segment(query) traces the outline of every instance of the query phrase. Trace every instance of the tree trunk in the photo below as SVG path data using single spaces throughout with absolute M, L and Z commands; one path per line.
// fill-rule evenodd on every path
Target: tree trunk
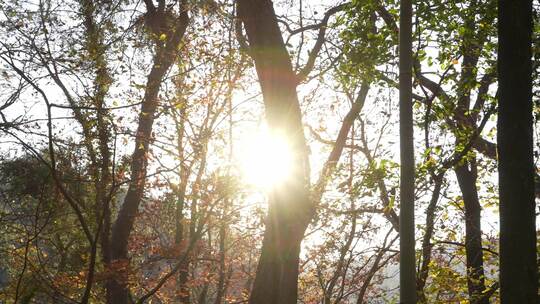
M 184 213 L 186 197 L 186 193 L 189 177 L 189 169 L 184 163 L 184 137 L 186 110 L 186 106 L 185 103 L 174 117 L 178 139 L 177 137 L 177 149 L 180 165 L 179 173 L 180 181 L 176 194 L 175 217 L 175 244 L 177 251 L 180 246 L 181 247 L 184 240 Z M 189 278 L 189 258 L 185 258 L 182 266 L 181 266 L 177 276 L 176 287 L 176 299 L 178 302 L 183 304 L 190 303 L 190 293 L 189 288 L 187 285 Z M 181 86 L 184 82 L 177 81 L 175 86 Z M 178 90 L 177 94 L 182 94 L 181 90 Z
M 188 304 L 191 302 L 190 289 L 188 285 L 189 279 L 189 273 L 190 259 L 186 258 L 179 271 L 178 275 L 177 292 L 176 299 L 179 303 L 184 304 Z
M 462 160 L 454 169 L 461 190 L 464 203 L 465 223 L 465 240 L 468 294 L 470 303 L 478 303 L 485 304 L 489 303 L 489 296 L 484 295 L 485 287 L 482 244 L 481 217 L 481 208 L 476 185 L 477 179 L 477 172 L 476 161 L 474 157 L 470 159 Z M 464 27 L 468 30 L 464 32 L 460 48 L 463 55 L 461 74 L 457 88 L 458 97 L 454 115 L 456 126 L 453 130 L 456 140 L 455 147 L 456 151 L 470 141 L 474 130 L 478 128 L 476 124 L 477 113 L 471 113 L 471 89 L 477 85 L 478 65 L 481 52 L 487 37 L 485 32 L 475 31 L 476 24 L 475 13 L 479 4 L 472 2 L 467 9 L 465 16 Z M 491 2 L 485 5 L 492 5 Z
M 508 0 L 500 0 L 498 4 L 498 32 L 499 38 L 498 61 L 499 87 L 499 113 L 497 125 L 498 154 L 499 158 L 500 222 L 500 281 L 501 303 L 539 303 L 538 290 L 538 276 L 536 242 L 533 147 L 531 39 L 533 22 L 531 0 L 512 1 Z
M 427 299 L 424 290 L 428 276 L 431 261 L 431 257 L 433 245 L 431 241 L 434 232 L 435 226 L 436 209 L 440 194 L 444 176 L 444 172 L 437 175 L 433 175 L 434 188 L 430 202 L 426 210 L 426 216 L 425 233 L 422 242 L 422 260 L 418 275 L 416 289 L 417 287 L 418 303 L 427 303 Z
M 412 95 L 412 2 L 409 0 L 400 1 L 399 59 L 399 97 L 400 105 L 399 109 L 400 115 L 400 158 L 401 162 L 400 183 L 400 258 L 400 302 L 404 304 L 409 304 L 416 303 L 415 252 L 414 217 L 414 153 L 413 130 Z
M 245 26 L 250 47 L 250 54 L 254 60 L 264 100 L 267 122 L 270 130 L 282 136 L 286 136 L 293 154 L 293 165 L 291 176 L 281 182 L 271 191 L 261 254 L 249 302 L 253 304 L 292 304 L 297 303 L 297 286 L 300 246 L 306 229 L 315 212 L 309 196 L 309 168 L 307 147 L 303 131 L 300 108 L 296 90 L 297 78 L 294 72 L 279 28 L 271 1 L 267 0 L 238 0 L 238 13 Z
M 143 195 L 147 172 L 147 158 L 154 120 L 154 116 L 158 105 L 158 95 L 161 84 L 165 75 L 176 58 L 177 49 L 187 27 L 189 19 L 187 11 L 182 11 L 179 16 L 174 27 L 167 30 L 166 37 L 170 37 L 164 42 L 157 42 L 155 59 L 148 77 L 145 93 L 141 108 L 135 142 L 135 149 L 132 155 L 130 181 L 126 196 L 120 209 L 115 223 L 112 230 L 110 255 L 112 267 L 114 267 L 113 276 L 107 283 L 107 303 L 113 304 L 124 304 L 129 302 L 128 277 L 128 242 L 134 223 Z M 157 10 L 151 7 L 147 16 L 147 23 L 151 31 L 159 33 L 169 26 L 166 22 L 171 22 L 169 14 L 163 10 Z
M 221 304 L 225 295 L 226 275 L 226 252 L 227 230 L 227 219 L 228 207 L 230 204 L 230 199 L 226 199 L 225 204 L 224 202 L 222 213 L 220 226 L 219 231 L 219 263 L 218 282 L 216 288 L 216 297 L 214 303 L 217 304 Z
M 139 117 L 139 125 L 135 142 L 135 150 L 132 157 L 131 170 L 131 181 L 125 198 L 112 231 L 111 252 L 111 259 L 117 268 L 128 262 L 128 240 L 134 224 L 134 220 L 138 210 L 140 202 L 143 196 L 144 186 L 146 180 L 147 166 L 147 156 L 148 150 L 154 118 L 154 114 L 157 107 L 157 96 L 161 82 L 166 72 L 170 65 L 164 62 L 156 61 L 148 78 L 147 88 Z M 119 269 L 117 276 L 110 284 L 108 290 L 110 293 L 109 303 L 128 303 L 127 274 L 127 269 Z
M 112 79 L 110 75 L 106 54 L 107 48 L 103 41 L 104 31 L 95 21 L 96 7 L 94 2 L 89 0 L 85 0 L 80 3 L 82 12 L 84 17 L 84 24 L 86 31 L 86 39 L 85 44 L 88 56 L 91 61 L 95 75 L 93 84 L 94 94 L 92 101 L 97 110 L 96 115 L 97 131 L 99 147 L 100 157 L 94 156 L 90 158 L 95 171 L 95 200 L 97 233 L 99 234 L 100 240 L 102 261 L 106 268 L 110 266 L 110 245 L 111 211 L 110 202 L 112 196 L 110 192 L 112 178 L 110 169 L 111 165 L 111 151 L 109 145 L 111 136 L 108 110 L 104 109 L 106 96 L 107 96 Z M 90 289 L 88 289 L 88 293 L 82 302 L 87 302 L 90 295 Z M 90 156 L 96 152 L 89 151 Z M 88 142 L 92 142 L 91 138 L 87 138 Z M 90 135 L 86 131 L 84 135 Z
M 471 160 L 456 167 L 455 171 L 460 189 L 463 197 L 465 212 L 465 227 L 466 231 L 465 236 L 466 261 L 467 273 L 467 281 L 470 303 L 489 304 L 489 298 L 482 296 L 485 289 L 484 271 L 483 264 L 482 238 L 481 221 L 481 209 L 476 186 L 477 177 L 475 160 Z

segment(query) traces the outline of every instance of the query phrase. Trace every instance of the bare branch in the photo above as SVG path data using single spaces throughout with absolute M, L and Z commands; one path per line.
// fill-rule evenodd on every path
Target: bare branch
M 344 3 L 328 10 L 325 14 L 322 20 L 319 24 L 305 27 L 294 31 L 302 32 L 305 30 L 318 28 L 319 30 L 316 42 L 312 50 L 309 52 L 308 59 L 305 66 L 297 73 L 297 83 L 300 83 L 306 79 L 309 73 L 313 70 L 315 63 L 317 57 L 324 43 L 328 22 L 331 16 L 341 11 L 342 11 L 350 5 L 350 3 Z
M 314 200 L 315 204 L 319 203 L 322 197 L 322 195 L 330 177 L 335 169 L 343 150 L 351 128 L 355 120 L 358 116 L 363 107 L 370 87 L 368 83 L 363 83 L 359 93 L 354 103 L 344 119 L 332 150 L 322 169 L 318 180 L 314 188 Z

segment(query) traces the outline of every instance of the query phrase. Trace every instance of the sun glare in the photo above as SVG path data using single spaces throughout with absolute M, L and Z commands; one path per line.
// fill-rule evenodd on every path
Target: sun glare
M 285 180 L 289 176 L 292 163 L 292 157 L 289 145 L 286 140 L 285 136 L 271 132 L 266 128 L 262 128 L 261 130 L 248 136 L 241 142 L 239 160 L 244 180 L 249 184 L 266 189 L 268 189 L 280 182 Z

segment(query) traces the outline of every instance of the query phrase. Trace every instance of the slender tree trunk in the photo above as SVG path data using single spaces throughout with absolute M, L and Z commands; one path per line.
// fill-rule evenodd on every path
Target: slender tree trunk
M 538 290 L 538 274 L 536 244 L 534 178 L 533 145 L 531 40 L 533 23 L 532 16 L 532 0 L 498 0 L 498 28 L 499 42 L 498 63 L 499 85 L 499 113 L 497 127 L 499 166 L 500 214 L 500 281 L 501 303 L 521 303 L 526 304 L 539 303 Z
M 254 60 L 264 99 L 267 122 L 271 131 L 286 136 L 293 154 L 293 165 L 291 176 L 274 187 L 269 199 L 269 207 L 261 254 L 249 302 L 253 304 L 297 304 L 297 286 L 300 246 L 306 229 L 313 216 L 313 205 L 309 197 L 309 169 L 306 140 L 304 136 L 299 103 L 296 91 L 297 78 L 294 72 L 279 28 L 271 1 L 267 0 L 239 0 L 238 5 L 238 13 L 245 26 L 250 47 L 250 54 Z
M 146 89 L 141 108 L 135 142 L 135 149 L 132 155 L 130 181 L 126 196 L 120 209 L 115 223 L 112 230 L 110 259 L 112 267 L 117 268 L 113 276 L 107 283 L 107 304 L 124 304 L 129 302 L 128 275 L 128 243 L 138 209 L 143 196 L 146 179 L 148 162 L 147 158 L 154 120 L 154 116 L 158 105 L 158 93 L 164 77 L 176 58 L 177 49 L 188 25 L 189 18 L 187 11 L 181 12 L 177 20 L 170 20 L 170 16 L 162 7 L 156 11 L 155 7 L 150 6 L 147 16 L 147 24 L 154 33 L 159 33 L 168 27 L 166 35 L 166 41 L 156 41 L 156 52 L 153 65 L 147 79 Z M 167 22 L 176 22 L 172 28 Z
M 221 304 L 224 296 L 225 296 L 226 274 L 226 250 L 227 228 L 227 219 L 228 207 L 230 204 L 230 199 L 226 199 L 223 207 L 220 226 L 219 231 L 219 272 L 218 283 L 216 287 L 216 293 L 215 304 Z
M 399 110 L 400 114 L 400 157 L 401 161 L 400 196 L 400 222 L 399 226 L 400 232 L 400 302 L 404 304 L 409 304 L 416 303 L 415 252 L 414 217 L 414 153 L 413 128 L 412 97 L 412 2 L 409 0 L 402 0 L 400 4 L 399 58 L 399 96 L 400 106 Z
M 188 304 L 191 302 L 190 291 L 188 284 L 189 278 L 189 272 L 190 260 L 189 258 L 184 260 L 187 261 L 182 265 L 179 271 L 178 278 L 177 299 L 178 303 L 184 304 Z
M 476 184 L 477 180 L 477 172 L 476 159 L 463 160 L 455 166 L 454 170 L 461 190 L 464 203 L 465 223 L 465 241 L 467 276 L 467 284 L 470 303 L 478 303 L 485 304 L 489 303 L 489 296 L 485 296 L 485 286 L 482 245 L 481 210 Z M 454 133 L 456 140 L 456 150 L 466 144 L 472 139 L 464 140 L 464 134 L 468 138 L 473 134 L 474 130 L 478 128 L 476 124 L 477 113 L 471 113 L 471 91 L 478 84 L 477 75 L 479 58 L 484 44 L 487 39 L 487 34 L 479 30 L 475 30 L 476 26 L 475 13 L 480 4 L 476 1 L 472 1 L 467 8 L 465 15 L 464 27 L 466 30 L 463 35 L 460 48 L 463 55 L 461 74 L 457 89 L 458 97 L 454 115 L 456 126 Z M 493 1 L 485 5 L 492 5 Z
M 351 221 L 352 221 L 351 228 L 345 244 L 340 248 L 340 253 L 339 258 L 336 265 L 334 274 L 327 284 L 328 286 L 325 291 L 324 299 L 323 300 L 323 304 L 331 304 L 334 302 L 333 299 L 334 289 L 338 283 L 339 279 L 346 274 L 347 260 L 347 254 L 351 247 L 352 243 L 355 238 L 356 230 L 356 214 L 353 214 Z M 354 210 L 354 203 L 352 209 L 350 210 Z
M 472 160 L 460 165 L 455 168 L 455 172 L 457 177 L 458 183 L 462 193 L 465 211 L 465 243 L 466 255 L 467 281 L 470 303 L 489 304 L 489 298 L 482 296 L 485 289 L 485 285 L 483 261 L 481 220 L 481 209 L 476 186 L 477 177 L 475 160 Z
M 392 229 L 387 234 L 384 241 L 383 246 L 379 250 L 375 257 L 375 259 L 373 263 L 365 277 L 365 278 L 359 291 L 357 297 L 356 304 L 365 304 L 365 297 L 368 291 L 368 289 L 371 285 L 371 282 L 379 270 L 381 270 L 388 262 L 394 258 L 396 254 L 393 254 L 389 257 L 384 260 L 383 259 L 388 250 L 398 238 L 399 236 L 391 240 L 387 243 L 388 238 Z
M 368 289 L 371 285 L 371 282 L 376 273 L 381 269 L 380 266 L 381 261 L 384 255 L 384 250 L 380 250 L 377 254 L 374 261 L 373 265 L 367 275 L 363 282 L 358 294 L 356 304 L 363 304 L 365 303 L 365 299 Z
M 198 303 L 201 304 L 207 304 L 207 300 L 209 285 L 210 284 L 206 283 L 203 288 L 198 298 Z
M 430 202 L 426 210 L 426 220 L 425 229 L 426 229 L 422 243 L 422 260 L 417 281 L 417 286 L 418 303 L 427 303 L 427 299 L 424 290 L 429 272 L 432 250 L 433 246 L 431 240 L 434 232 L 437 202 L 438 202 L 444 177 L 444 173 L 433 176 L 434 188 Z
M 97 131 L 100 156 L 91 157 L 94 163 L 92 165 L 99 174 L 96 174 L 95 189 L 96 226 L 98 227 L 96 233 L 99 234 L 100 240 L 102 261 L 107 269 L 110 265 L 110 240 L 111 214 L 110 203 L 112 195 L 110 192 L 112 178 L 110 169 L 111 163 L 111 151 L 109 145 L 110 137 L 110 124 L 108 118 L 108 110 L 104 109 L 105 101 L 112 80 L 110 75 L 105 56 L 107 48 L 104 44 L 103 39 L 103 28 L 96 23 L 96 7 L 93 1 L 85 0 L 80 3 L 82 12 L 84 17 L 84 25 L 86 29 L 86 46 L 87 54 L 92 63 L 95 72 L 94 85 L 94 95 L 92 99 L 93 103 L 97 110 L 96 113 Z M 82 301 L 87 302 L 88 298 Z M 91 295 L 88 293 L 87 298 Z
M 116 264 L 112 267 L 124 268 L 128 261 L 128 240 L 134 224 L 134 219 L 138 211 L 139 205 L 143 196 L 144 186 L 146 180 L 147 156 L 151 132 L 154 120 L 154 114 L 157 107 L 157 97 L 160 85 L 164 75 L 170 65 L 168 65 L 164 62 L 156 61 L 148 78 L 147 89 L 139 118 L 139 125 L 135 142 L 135 150 L 132 157 L 131 172 L 132 173 L 131 180 L 124 202 L 120 210 L 112 232 L 111 251 L 111 261 Z M 116 273 L 115 277 L 109 284 L 108 290 L 110 294 L 109 303 L 119 304 L 128 303 L 127 273 L 127 269 L 120 269 Z
M 178 194 L 175 219 L 176 220 L 175 243 L 176 246 L 181 246 L 184 239 L 184 226 L 183 221 L 184 219 L 183 212 L 185 204 L 185 193 L 187 185 L 187 173 L 182 171 L 182 180 Z M 190 303 L 190 292 L 189 288 L 187 284 L 189 279 L 189 269 L 190 259 L 186 257 L 183 264 L 178 273 L 176 291 L 176 300 L 180 303 L 185 304 Z
M 184 103 L 178 113 L 174 117 L 177 134 L 177 152 L 179 157 L 180 167 L 179 173 L 180 181 L 177 191 L 177 200 L 175 208 L 175 246 L 177 246 L 177 251 L 181 247 L 184 240 L 184 213 L 186 197 L 186 193 L 189 176 L 189 169 L 184 162 L 185 162 L 184 153 L 184 135 L 185 127 L 186 107 L 185 102 L 180 95 L 179 97 Z M 190 293 L 189 288 L 187 285 L 189 278 L 189 259 L 186 258 L 178 273 L 176 285 L 176 300 L 180 303 L 190 303 Z M 179 87 L 184 83 L 181 81 L 177 81 L 175 86 Z M 178 89 L 176 94 L 182 94 L 182 90 Z

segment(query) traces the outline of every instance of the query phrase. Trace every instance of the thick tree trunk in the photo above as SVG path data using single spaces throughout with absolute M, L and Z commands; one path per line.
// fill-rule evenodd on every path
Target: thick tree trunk
M 416 303 L 415 245 L 414 224 L 414 153 L 413 130 L 412 95 L 412 2 L 409 0 L 400 1 L 399 59 L 399 97 L 400 105 L 399 109 L 400 117 L 400 159 L 401 163 L 400 182 L 400 221 L 399 225 L 400 235 L 400 302 L 404 304 L 411 304 Z
M 309 169 L 307 147 L 303 131 L 300 108 L 296 91 L 297 78 L 294 72 L 279 28 L 271 1 L 267 0 L 239 0 L 238 5 L 238 13 L 245 26 L 250 46 L 250 54 L 254 60 L 264 99 L 267 122 L 271 131 L 283 136 L 287 136 L 293 155 L 293 165 L 291 176 L 274 187 L 269 199 L 269 207 L 261 254 L 249 302 L 253 304 L 290 304 L 297 303 L 297 286 L 300 246 L 305 231 L 314 214 L 313 205 L 309 197 Z
M 501 303 L 521 303 L 526 304 L 539 303 L 538 290 L 538 274 L 536 244 L 533 145 L 531 39 L 533 22 L 532 17 L 532 0 L 513 1 L 509 0 L 500 0 L 498 4 L 498 26 L 499 44 L 498 63 L 499 85 L 499 113 L 497 127 L 499 166 L 500 214 L 500 281 Z
M 476 170 L 476 163 L 472 160 L 456 167 L 455 171 L 457 178 L 463 197 L 465 212 L 465 227 L 466 231 L 465 236 L 466 261 L 467 273 L 467 280 L 470 303 L 489 304 L 489 298 L 483 297 L 483 292 L 485 288 L 482 243 L 481 216 L 481 209 L 476 186 L 477 177 Z

